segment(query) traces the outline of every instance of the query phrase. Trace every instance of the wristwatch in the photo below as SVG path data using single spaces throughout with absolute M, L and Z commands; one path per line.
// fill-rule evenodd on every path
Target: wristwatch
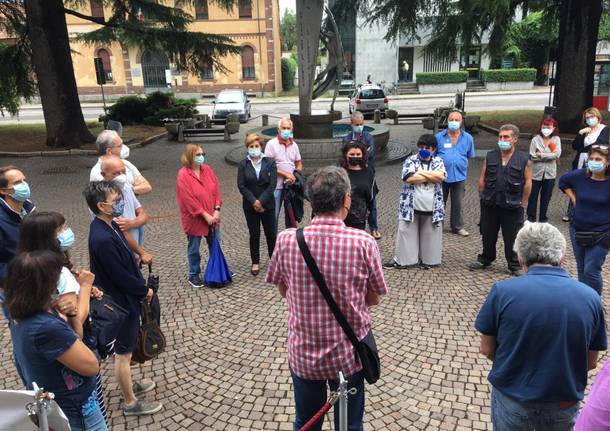
M 221 208 L 222 207 L 219 206 L 215 207 L 215 210 L 220 212 Z

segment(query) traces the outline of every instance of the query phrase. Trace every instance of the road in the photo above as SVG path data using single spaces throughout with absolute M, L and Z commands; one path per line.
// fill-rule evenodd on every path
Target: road
M 536 92 L 515 94 L 482 93 L 472 94 L 467 94 L 465 106 L 467 112 L 498 110 L 527 109 L 543 109 L 548 102 L 548 93 Z M 402 113 L 431 113 L 435 107 L 447 105 L 454 98 L 450 96 L 430 96 L 424 97 L 420 96 L 411 97 L 390 98 L 390 108 L 397 110 Z M 252 106 L 252 116 L 267 114 L 278 116 L 284 115 L 298 110 L 298 101 L 294 100 L 281 100 L 255 100 Z M 0 124 L 37 123 L 42 123 L 44 119 L 40 105 L 24 105 L 19 115 L 15 117 L 0 117 Z M 92 103 L 83 103 L 83 112 L 86 120 L 96 120 L 103 112 L 102 104 Z M 335 108 L 341 110 L 346 117 L 348 113 L 348 103 L 346 98 L 337 100 Z M 213 104 L 209 101 L 197 106 L 200 113 L 211 114 Z M 318 101 L 314 101 L 313 109 L 328 109 L 330 102 L 328 98 Z

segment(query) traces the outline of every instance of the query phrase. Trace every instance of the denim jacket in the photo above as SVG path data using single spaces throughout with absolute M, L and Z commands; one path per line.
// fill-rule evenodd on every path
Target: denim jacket
M 414 194 L 415 186 L 412 184 L 404 183 L 400 196 L 398 216 L 400 220 L 412 222 L 414 218 Z M 434 185 L 434 198 L 432 220 L 433 223 L 441 222 L 444 218 L 444 206 L 442 188 L 442 183 L 438 183 Z M 416 173 L 421 167 L 421 162 L 419 155 L 415 154 L 407 158 L 403 165 L 401 177 L 403 181 L 409 176 Z M 431 161 L 430 170 L 435 171 L 442 171 L 446 174 L 443 160 L 437 156 L 433 156 Z

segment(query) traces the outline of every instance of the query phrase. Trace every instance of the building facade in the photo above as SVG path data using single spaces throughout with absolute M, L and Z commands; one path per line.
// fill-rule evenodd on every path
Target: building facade
M 234 43 L 241 48 L 241 54 L 227 56 L 220 60 L 229 72 L 222 73 L 210 67 L 206 68 L 197 76 L 177 70 L 166 53 L 159 49 L 146 49 L 136 46 L 128 46 L 118 42 L 105 45 L 91 46 L 71 41 L 73 63 L 79 95 L 85 98 L 100 94 L 100 88 L 97 83 L 94 62 L 95 57 L 101 57 L 107 82 L 104 86 L 104 93 L 113 95 L 142 94 L 160 90 L 190 96 L 212 95 L 225 88 L 238 88 L 257 95 L 273 94 L 281 90 L 281 64 L 280 23 L 278 0 L 239 0 L 233 10 L 228 12 L 208 0 L 197 0 L 188 8 L 183 8 L 185 12 L 193 14 L 194 21 L 188 30 L 227 36 L 233 39 Z M 66 15 L 68 30 L 71 35 L 96 30 L 100 25 L 71 15 Z M 79 12 L 93 16 L 109 18 L 113 12 L 98 0 L 84 1 Z M 172 5 L 167 0 L 164 5 Z

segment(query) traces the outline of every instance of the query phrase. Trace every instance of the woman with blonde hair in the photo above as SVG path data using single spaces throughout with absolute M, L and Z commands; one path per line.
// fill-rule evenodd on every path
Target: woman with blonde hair
M 245 139 L 245 144 L 247 151 L 247 155 L 240 163 L 238 170 L 237 182 L 239 190 L 243 197 L 243 208 L 249 232 L 249 243 L 252 266 L 251 274 L 255 276 L 260 272 L 260 225 L 262 224 L 266 239 L 269 258 L 272 254 L 275 246 L 276 235 L 275 224 L 275 206 L 274 191 L 277 184 L 277 169 L 274 160 L 265 156 L 263 152 L 264 148 L 264 138 L 256 134 L 248 134 Z
M 189 267 L 188 280 L 190 285 L 198 288 L 203 286 L 203 281 L 201 277 L 201 264 L 200 245 L 202 237 L 205 237 L 210 251 L 215 236 L 219 235 L 220 213 L 222 203 L 218 180 L 211 167 L 205 163 L 205 153 L 202 146 L 190 143 L 185 146 L 184 151 L 181 156 L 181 160 L 183 167 L 179 170 L 176 181 L 176 196 L 184 232 L 187 236 L 187 254 Z

